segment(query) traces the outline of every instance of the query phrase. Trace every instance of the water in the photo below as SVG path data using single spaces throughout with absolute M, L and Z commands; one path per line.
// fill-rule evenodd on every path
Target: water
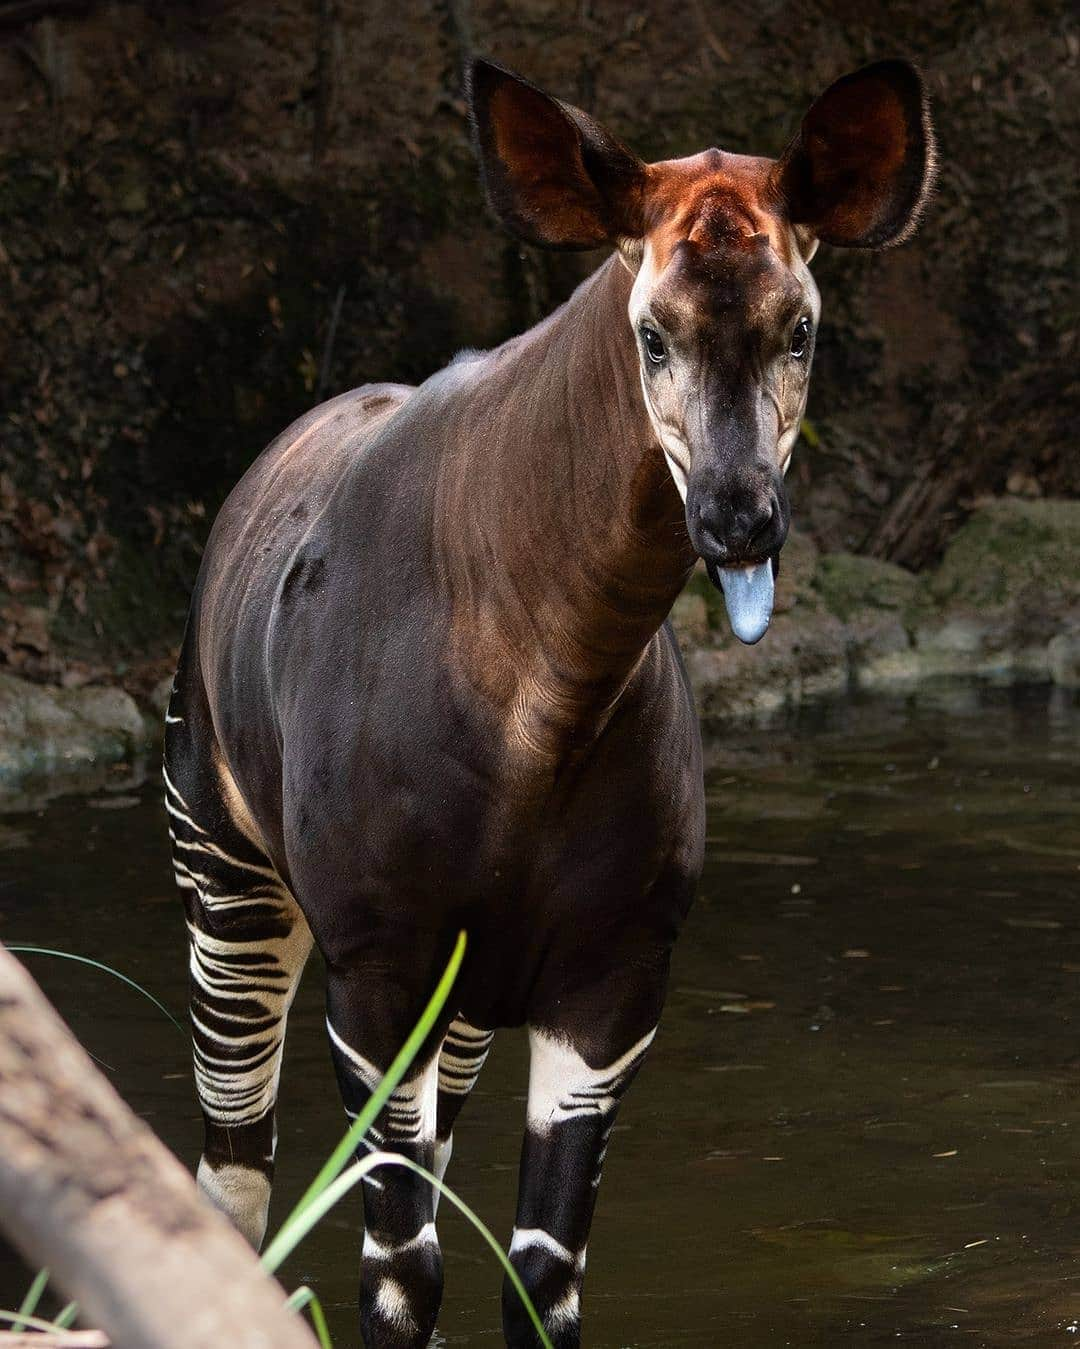
M 837 703 L 772 729 L 739 731 L 709 745 L 710 847 L 706 878 L 678 949 L 662 1033 L 624 1106 L 609 1155 L 590 1247 L 584 1343 L 597 1349 L 631 1346 L 934 1345 L 1070 1344 L 1080 1339 L 1080 932 L 1075 903 L 1080 871 L 1080 707 L 1061 692 L 957 689 L 900 700 Z M 109 960 L 179 1010 L 185 995 L 184 933 L 171 881 L 158 791 L 117 778 L 93 795 L 10 812 L 0 819 L 0 934 Z M 138 996 L 96 972 L 30 957 L 32 971 L 126 1099 L 189 1165 L 198 1157 L 199 1129 L 183 1037 Z M 503 1237 L 510 1231 L 525 1086 L 524 1037 L 503 1032 L 459 1125 L 450 1180 Z M 291 1019 L 280 1114 L 279 1176 L 272 1220 L 280 1221 L 343 1128 L 322 1027 L 321 976 L 313 961 Z M 446 1259 L 446 1296 L 439 1329 L 445 1345 L 499 1345 L 499 1271 L 477 1236 L 452 1211 L 439 1219 Z M 353 1345 L 358 1206 L 346 1202 L 309 1239 L 282 1273 L 288 1288 L 308 1281 L 327 1305 L 338 1345 Z M 12 1306 L 28 1276 L 11 1256 L 0 1261 L 0 1305 Z

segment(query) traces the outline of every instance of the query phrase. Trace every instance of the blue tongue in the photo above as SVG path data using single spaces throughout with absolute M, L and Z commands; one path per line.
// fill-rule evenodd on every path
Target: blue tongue
M 774 598 L 774 581 L 772 565 L 768 559 L 759 564 L 745 567 L 717 568 L 720 586 L 724 596 L 728 616 L 734 635 L 745 644 L 753 644 L 759 641 L 770 624 Z

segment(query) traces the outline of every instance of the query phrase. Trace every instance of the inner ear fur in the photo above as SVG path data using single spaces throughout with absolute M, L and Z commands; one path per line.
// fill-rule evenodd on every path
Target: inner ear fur
M 644 164 L 611 135 L 579 109 L 555 99 L 511 71 L 486 60 L 474 60 L 466 75 L 469 108 L 487 196 L 495 212 L 513 232 L 530 243 L 556 249 L 588 249 L 643 234 Z
M 835 82 L 810 107 L 797 134 L 777 164 L 772 177 L 792 224 L 808 227 L 819 240 L 843 247 L 882 248 L 903 242 L 916 228 L 932 185 L 935 162 L 934 138 L 925 88 L 918 70 L 905 60 L 878 61 Z

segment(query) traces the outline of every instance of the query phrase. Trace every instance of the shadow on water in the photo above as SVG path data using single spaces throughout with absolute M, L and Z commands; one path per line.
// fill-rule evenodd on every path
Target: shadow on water
M 709 858 L 700 895 L 676 954 L 669 1005 L 653 1053 L 619 1116 L 590 1250 L 585 1336 L 589 1346 L 730 1346 L 1073 1343 L 1080 1311 L 1080 931 L 1075 902 L 1080 874 L 1080 708 L 1060 691 L 954 688 L 899 700 L 843 701 L 766 730 L 737 730 L 708 744 Z M 21 805 L 0 819 L 0 934 L 109 960 L 179 1010 L 185 999 L 184 932 L 171 882 L 158 791 L 119 780 L 92 796 Z M 195 1162 L 200 1134 L 182 1037 L 135 994 L 92 971 L 30 957 L 32 971 L 129 1102 L 185 1161 Z M 498 1232 L 509 1233 L 525 1087 L 524 1037 L 503 1033 L 458 1128 L 451 1180 Z M 293 1013 L 282 1094 L 276 1215 L 279 1221 L 344 1127 L 324 1041 L 320 974 L 314 962 Z M 445 1345 L 498 1344 L 498 1270 L 471 1230 L 445 1209 L 440 1224 L 447 1261 L 442 1335 Z M 312 1283 L 328 1308 L 339 1345 L 353 1344 L 358 1209 L 347 1201 L 310 1238 L 283 1273 L 286 1284 Z M 0 1306 L 15 1302 L 26 1276 L 12 1256 L 0 1262 Z

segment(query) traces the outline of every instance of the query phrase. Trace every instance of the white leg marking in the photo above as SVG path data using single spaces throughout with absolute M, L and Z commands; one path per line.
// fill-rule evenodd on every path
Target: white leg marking
M 440 1181 L 444 1181 L 453 1150 L 453 1135 L 452 1133 L 445 1139 L 436 1139 L 434 1157 L 434 1173 Z M 441 1197 L 441 1191 L 433 1186 L 433 1210 L 436 1217 Z
M 278 1090 L 286 1016 L 312 944 L 307 925 L 299 915 L 289 936 L 246 942 L 216 939 L 190 924 L 190 974 L 209 1010 L 226 1024 L 211 1031 L 192 1008 L 192 1024 L 198 1034 L 194 1042 L 194 1067 L 199 1100 L 214 1122 L 231 1127 L 257 1120 L 274 1104 Z M 254 1032 L 248 1029 L 253 1022 L 270 1022 Z M 230 1052 L 240 1048 L 251 1050 L 240 1058 Z M 239 1006 L 235 1016 L 226 1006 L 231 1001 Z M 247 962 L 252 956 L 261 957 L 257 966 Z M 228 1052 L 214 1053 L 215 1047 Z
M 415 1333 L 417 1327 L 409 1306 L 407 1294 L 401 1284 L 389 1277 L 385 1277 L 380 1280 L 376 1294 L 376 1307 L 383 1318 L 407 1332 Z
M 543 1135 L 556 1125 L 575 1118 L 607 1114 L 615 1108 L 630 1075 L 654 1038 L 656 1031 L 655 1027 L 610 1065 L 596 1069 L 589 1066 L 566 1039 L 537 1028 L 530 1028 L 531 1063 L 527 1110 L 528 1126 Z
M 514 1228 L 509 1252 L 511 1256 L 531 1247 L 542 1247 L 558 1259 L 566 1263 L 579 1274 L 584 1273 L 585 1263 L 585 1251 L 575 1254 L 546 1231 L 538 1228 L 528 1229 Z
M 420 1246 L 437 1244 L 435 1224 L 431 1222 L 424 1225 L 415 1236 L 405 1241 L 394 1244 L 384 1244 L 377 1241 L 369 1232 L 365 1231 L 363 1245 L 363 1255 L 365 1259 L 388 1260 L 394 1255 Z
M 257 1251 L 265 1234 L 271 1189 L 270 1182 L 264 1173 L 256 1168 L 227 1164 L 214 1169 L 203 1158 L 200 1162 L 197 1174 L 197 1184 L 210 1201 L 231 1220 L 234 1225 Z
M 182 813 L 168 802 L 168 796 L 174 797 L 179 806 L 186 812 L 190 812 L 191 808 L 183 796 L 172 781 L 167 770 L 163 764 L 162 773 L 167 795 L 166 806 L 175 814 L 179 815 Z M 206 833 L 193 821 L 188 821 L 200 832 Z
M 399 1084 L 391 1094 L 384 1109 L 387 1123 L 385 1138 L 387 1142 L 424 1142 L 435 1140 L 438 1093 L 438 1057 L 437 1053 L 416 1077 Z M 329 1037 L 353 1068 L 367 1091 L 374 1091 L 384 1076 L 371 1062 L 345 1042 L 327 1018 L 326 1024 Z
M 439 1090 L 451 1095 L 467 1095 L 475 1084 L 494 1037 L 494 1031 L 481 1030 L 459 1017 L 454 1020 L 448 1030 L 439 1057 Z
M 570 1288 L 547 1313 L 543 1319 L 543 1324 L 546 1330 L 560 1330 L 565 1326 L 574 1326 L 581 1316 L 581 1292 L 574 1288 Z
M 332 1042 L 353 1066 L 359 1078 L 369 1091 L 374 1091 L 382 1077 L 382 1073 L 368 1060 L 347 1044 L 336 1031 L 327 1016 L 326 1023 L 328 1034 Z
M 580 1316 L 580 1293 L 577 1287 L 572 1287 L 563 1297 L 549 1309 L 544 1318 L 546 1329 L 556 1331 L 564 1326 L 576 1324 Z

